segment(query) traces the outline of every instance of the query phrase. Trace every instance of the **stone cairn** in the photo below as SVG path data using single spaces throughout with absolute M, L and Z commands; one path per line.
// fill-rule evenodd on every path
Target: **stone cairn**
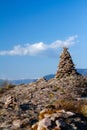
M 75 68 L 75 66 L 73 62 L 69 52 L 68 53 L 68 48 L 65 48 L 64 46 L 63 51 L 60 57 L 60 62 L 59 63 L 58 70 L 55 76 L 57 78 L 62 78 L 67 76 L 76 75 L 80 75 Z

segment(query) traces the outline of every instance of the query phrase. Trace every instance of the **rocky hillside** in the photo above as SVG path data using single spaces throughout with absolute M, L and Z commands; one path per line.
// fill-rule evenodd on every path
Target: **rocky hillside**
M 87 77 L 82 75 L 78 73 L 74 66 L 72 59 L 69 52 L 68 52 L 67 48 L 64 48 L 62 53 L 60 57 L 60 61 L 59 65 L 58 70 L 54 78 L 47 80 L 43 78 L 39 79 L 35 82 L 28 84 L 19 85 L 13 86 L 15 85 L 9 85 L 5 87 L 0 89 L 0 130 L 51 130 L 87 130 L 87 99 L 86 101 L 87 93 Z M 46 109 L 46 115 L 40 118 L 38 117 L 40 112 L 45 111 L 42 109 Z M 46 123 L 44 125 L 43 121 L 44 122 Z M 42 124 L 40 127 L 40 123 Z

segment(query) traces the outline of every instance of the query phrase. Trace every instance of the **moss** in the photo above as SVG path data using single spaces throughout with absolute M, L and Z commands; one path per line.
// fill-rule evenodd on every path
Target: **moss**
M 50 93 L 50 98 L 53 98 L 54 96 L 54 94 L 52 93 Z

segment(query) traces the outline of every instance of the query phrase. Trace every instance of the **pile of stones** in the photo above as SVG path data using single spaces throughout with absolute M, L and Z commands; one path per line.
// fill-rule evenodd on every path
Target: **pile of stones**
M 69 53 L 67 48 L 63 48 L 63 51 L 60 57 L 60 62 L 59 63 L 58 70 L 55 76 L 56 78 L 60 78 L 73 75 L 80 75 L 76 70 L 73 62 L 71 57 L 70 53 Z

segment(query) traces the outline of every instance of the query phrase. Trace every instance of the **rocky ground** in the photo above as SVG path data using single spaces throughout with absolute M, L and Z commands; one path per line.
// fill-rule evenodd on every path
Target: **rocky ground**
M 33 83 L 26 85 L 19 85 L 9 89 L 1 93 L 0 94 L 0 129 L 3 130 L 8 129 L 6 130 L 23 129 L 30 129 L 30 128 L 34 123 L 38 121 L 38 116 L 39 112 L 49 105 L 55 104 L 56 107 L 57 105 L 57 109 L 62 109 L 66 110 L 67 109 L 66 105 L 68 101 L 69 101 L 71 103 L 72 100 L 74 104 L 77 108 L 78 107 L 76 110 L 74 110 L 72 109 L 73 112 L 77 112 L 77 111 L 79 107 L 77 105 L 78 102 L 80 102 L 80 107 L 82 107 L 82 105 L 87 105 L 87 100 L 85 99 L 84 99 L 81 100 L 81 97 L 85 97 L 87 94 L 87 78 L 83 77 L 78 77 L 78 75 L 76 80 L 76 77 L 69 77 L 59 80 L 55 78 L 48 81 L 47 81 L 43 78 L 40 79 Z M 86 124 L 87 123 L 86 121 L 87 119 L 84 119 L 84 122 L 82 119 L 82 122 Z M 79 119 L 80 120 L 84 117 L 79 117 L 76 115 Z M 65 105 L 63 101 L 60 100 L 65 100 L 66 99 L 66 101 Z M 70 112 L 71 110 L 71 108 L 73 108 L 73 104 L 69 110 Z M 86 108 L 86 113 L 87 111 L 87 106 Z M 83 100 L 85 101 L 82 102 L 82 100 Z M 62 102 L 58 102 L 58 101 L 60 101 Z M 68 105 L 70 106 L 72 104 Z M 80 114 L 82 114 L 81 111 Z M 67 98 L 68 100 L 67 102 Z M 86 118 L 85 116 L 84 118 Z M 65 87 L 66 86 L 68 87 Z

